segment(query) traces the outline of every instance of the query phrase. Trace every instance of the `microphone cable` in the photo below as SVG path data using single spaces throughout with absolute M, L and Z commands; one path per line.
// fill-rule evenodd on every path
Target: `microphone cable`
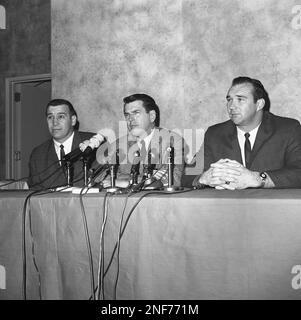
M 89 265 L 90 273 L 90 279 L 91 291 L 93 299 L 94 301 L 95 299 L 95 289 L 94 291 L 95 285 L 94 275 L 93 258 L 92 253 L 91 244 L 88 227 L 86 214 L 84 205 L 83 200 L 83 196 L 87 193 L 89 189 L 88 184 L 83 186 L 80 192 L 79 197 L 81 211 L 85 236 L 86 243 L 88 256 Z
M 51 164 L 46 168 L 42 170 L 43 171 L 37 173 L 33 175 L 31 175 L 17 179 L 12 179 L 12 181 L 10 181 L 2 185 L 0 185 L 0 187 L 1 187 L 12 184 L 13 183 L 18 182 L 24 180 L 28 180 L 29 177 L 34 177 L 39 175 L 43 173 L 56 164 L 60 162 L 60 160 L 59 160 L 57 161 L 56 161 Z M 47 177 L 46 181 L 48 179 Z M 33 185 L 38 185 L 36 184 L 35 184 Z M 44 183 L 44 180 L 43 181 Z
M 31 209 L 28 205 L 32 196 L 37 195 L 44 195 L 55 191 L 50 188 L 44 188 L 44 189 L 32 191 L 29 195 L 26 196 L 23 206 L 22 215 L 21 233 L 22 235 L 22 275 L 23 273 L 22 282 L 22 288 L 23 300 L 27 300 L 27 269 L 26 238 L 26 212 L 28 206 L 29 222 L 29 227 L 32 245 L 31 248 L 34 266 L 38 274 L 39 288 L 39 296 L 40 300 L 42 299 L 41 288 L 41 279 L 39 269 L 36 262 L 35 256 L 35 252 L 34 239 L 32 229 Z M 59 185 L 54 188 L 60 187 Z M 63 190 L 65 189 L 60 189 Z
M 98 279 L 97 286 L 96 291 L 97 289 L 97 300 L 100 300 L 102 294 L 102 300 L 105 300 L 104 289 L 104 284 L 103 280 L 104 280 L 103 276 L 104 270 L 104 236 L 103 238 L 108 212 L 108 197 L 112 194 L 110 193 L 106 193 L 103 200 L 103 216 L 101 228 L 100 239 L 99 255 L 98 270 Z
M 114 287 L 113 296 L 113 300 L 116 300 L 117 298 L 117 286 L 119 278 L 119 273 L 120 267 L 119 269 L 120 261 L 120 252 L 121 234 L 123 221 L 128 199 L 132 193 L 131 192 L 127 194 L 126 197 L 123 208 L 120 221 L 118 234 L 117 243 L 117 270 L 115 282 Z
M 187 189 L 189 190 L 184 190 L 172 192 L 158 191 L 151 191 L 147 192 L 140 197 L 133 206 L 129 212 L 125 221 L 124 226 L 120 225 L 120 232 L 118 237 L 118 241 L 116 242 L 108 265 L 105 271 L 104 276 L 106 276 L 106 275 L 109 270 L 113 260 L 116 251 L 117 249 L 117 262 L 119 265 L 120 244 L 117 243 L 120 242 L 122 237 L 124 233 L 130 218 L 135 209 L 141 201 L 144 198 L 150 195 L 167 195 L 185 193 L 193 191 L 195 189 Z M 116 300 L 117 298 L 117 290 L 119 275 L 119 267 L 117 264 L 117 274 L 115 282 L 114 287 L 113 299 Z M 122 223 L 125 210 L 125 206 L 124 209 L 122 213 L 121 222 Z M 129 194 L 127 198 L 128 200 L 128 197 L 132 194 Z

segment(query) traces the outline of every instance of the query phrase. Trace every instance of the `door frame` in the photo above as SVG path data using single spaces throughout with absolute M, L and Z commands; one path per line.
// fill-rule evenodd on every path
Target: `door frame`
M 5 79 L 5 171 L 6 179 L 13 179 L 15 176 L 13 161 L 14 161 L 14 152 L 16 143 L 15 141 L 16 133 L 21 128 L 18 128 L 18 124 L 14 120 L 16 115 L 15 102 L 15 97 L 16 89 L 17 85 L 24 83 L 28 83 L 46 81 L 51 80 L 51 74 L 39 74 L 37 75 L 32 75 L 13 77 L 9 77 Z

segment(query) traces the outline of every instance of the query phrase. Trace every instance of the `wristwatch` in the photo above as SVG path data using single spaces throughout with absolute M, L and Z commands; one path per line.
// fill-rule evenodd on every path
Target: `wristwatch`
M 261 181 L 260 189 L 261 187 L 262 189 L 265 185 L 267 177 L 267 174 L 264 172 L 260 172 L 259 174 Z

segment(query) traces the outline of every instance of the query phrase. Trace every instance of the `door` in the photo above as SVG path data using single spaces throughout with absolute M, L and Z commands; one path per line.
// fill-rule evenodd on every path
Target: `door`
M 15 145 L 13 164 L 14 179 L 19 179 L 24 177 L 28 177 L 29 173 L 28 163 L 32 149 L 45 141 L 50 137 L 47 125 L 45 113 L 46 105 L 51 99 L 51 79 L 47 80 L 31 82 L 27 82 L 16 84 L 14 96 L 15 96 L 15 117 L 16 130 L 14 140 L 14 147 Z

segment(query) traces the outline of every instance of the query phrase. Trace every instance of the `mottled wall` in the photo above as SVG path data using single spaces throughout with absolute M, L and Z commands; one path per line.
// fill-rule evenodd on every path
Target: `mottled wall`
M 50 52 L 50 26 L 51 28 L 50 15 L 51 11 L 50 6 L 50 0 L 0 0 L 0 4 L 6 8 L 7 22 L 7 30 L 0 30 L 0 151 L 0 179 L 5 177 L 5 78 L 9 77 L 29 75 L 47 73 L 51 73 Z
M 103 127 L 116 127 L 117 120 L 122 119 L 122 98 L 130 93 L 143 92 L 150 94 L 155 98 L 162 110 L 162 126 L 172 128 L 206 128 L 212 124 L 227 119 L 225 108 L 225 96 L 233 76 L 246 75 L 260 79 L 270 94 L 274 113 L 301 119 L 301 30 L 293 29 L 291 23 L 294 16 L 291 8 L 299 2 L 288 0 L 160 0 L 74 0 L 52 0 L 52 68 L 54 96 L 62 96 L 70 99 L 78 109 L 83 129 L 97 130 Z

